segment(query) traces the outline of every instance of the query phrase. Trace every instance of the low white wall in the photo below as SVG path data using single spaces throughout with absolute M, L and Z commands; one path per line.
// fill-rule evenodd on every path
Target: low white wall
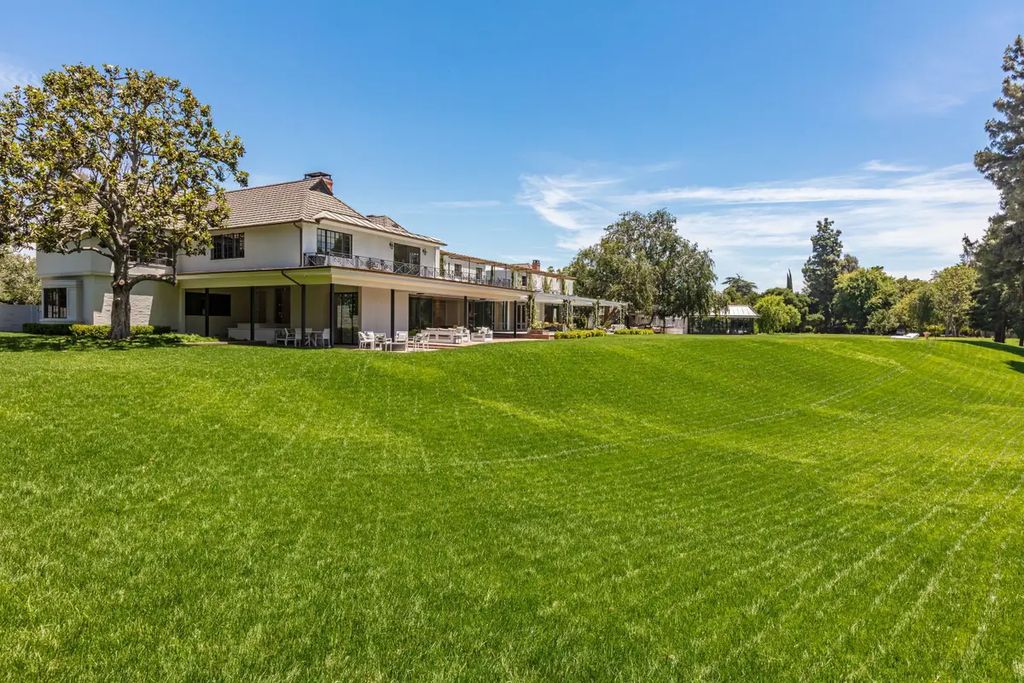
M 20 332 L 24 323 L 39 322 L 40 314 L 39 306 L 27 304 L 10 304 L 0 303 L 0 331 Z
M 170 284 L 152 281 L 145 281 L 133 287 L 130 297 L 131 317 L 131 325 L 177 326 L 177 307 L 178 295 L 176 287 Z M 82 305 L 80 318 L 87 324 L 110 324 L 113 298 L 109 277 L 82 277 Z

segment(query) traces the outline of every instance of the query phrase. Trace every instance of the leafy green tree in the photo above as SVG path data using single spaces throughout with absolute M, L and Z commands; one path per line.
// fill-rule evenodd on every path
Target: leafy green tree
M 757 322 L 760 332 L 771 333 L 782 331 L 795 331 L 800 323 L 800 312 L 795 308 L 787 304 L 782 296 L 776 295 L 767 295 L 760 298 L 754 306 L 755 311 L 760 315 Z
M 834 222 L 827 217 L 817 222 L 816 233 L 811 237 L 812 253 L 802 269 L 804 280 L 804 292 L 812 299 L 814 312 L 822 314 L 825 328 L 831 328 L 833 321 L 832 303 L 835 293 L 836 282 L 840 274 L 843 258 L 842 243 L 840 239 L 841 230 L 834 228 Z
M 757 298 L 757 289 L 754 282 L 744 279 L 741 275 L 737 274 L 736 275 L 727 277 L 723 281 L 725 285 L 723 292 L 729 303 L 740 304 L 752 304 Z
M 628 212 L 621 215 L 619 220 L 607 227 L 599 243 L 581 250 L 565 271 L 576 278 L 577 292 L 585 296 L 629 302 L 632 310 L 643 316 L 663 319 L 675 315 L 704 315 L 710 310 L 714 288 L 713 262 L 709 252 L 682 238 L 675 229 L 676 219 L 671 213 L 663 209 L 646 214 Z
M 1007 326 L 1024 330 L 1024 39 L 1019 34 L 1004 52 L 1002 68 L 1005 74 L 1001 95 L 993 104 L 998 116 L 985 123 L 989 144 L 975 155 L 975 166 L 1000 192 L 1000 210 L 990 221 L 985 236 L 976 244 L 972 245 L 979 274 L 978 312 L 985 317 L 985 327 L 993 330 L 996 341 L 1005 341 Z M 1024 341 L 1018 334 L 1022 346 Z
M 0 246 L 0 303 L 19 304 L 38 304 L 41 298 L 40 282 L 36 272 L 34 258 L 14 252 L 8 248 Z
M 890 308 L 898 298 L 898 292 L 895 280 L 880 267 L 876 266 L 871 268 L 862 268 L 840 275 L 836 284 L 833 310 L 837 318 L 845 320 L 852 325 L 855 331 L 862 332 L 869 328 L 869 321 L 876 312 Z M 878 322 L 882 319 L 876 316 L 874 321 Z
M 944 269 L 936 273 L 932 280 L 931 287 L 935 310 L 945 327 L 946 335 L 959 336 L 962 328 L 968 321 L 975 303 L 973 294 L 978 282 L 977 271 L 970 266 L 959 264 Z
M 15 87 L 0 100 L 0 243 L 19 245 L 34 244 L 39 250 L 60 253 L 91 251 L 111 260 L 112 282 L 111 338 L 125 338 L 130 332 L 130 294 L 134 286 L 143 281 L 175 282 L 175 269 L 138 268 L 159 258 L 202 253 L 210 243 L 209 230 L 221 226 L 229 213 L 221 185 L 229 175 L 244 186 L 248 176 L 237 167 L 244 150 L 241 140 L 214 128 L 211 110 L 176 80 L 149 72 L 106 65 L 101 69 L 81 64 L 44 74 L 41 86 Z
M 845 252 L 840 262 L 840 274 L 853 272 L 860 268 L 859 259 L 855 256 Z
M 800 314 L 800 327 L 807 325 L 807 320 L 811 307 L 811 299 L 806 294 L 795 292 L 791 289 L 787 288 L 770 288 L 761 295 L 762 297 L 773 295 L 780 296 L 784 299 L 785 303 L 797 309 Z
M 901 327 L 911 331 L 924 332 L 929 325 L 935 324 L 937 320 L 932 290 L 930 284 L 922 280 L 909 280 L 902 278 L 896 282 L 899 289 L 902 285 L 904 293 L 890 310 L 891 320 L 891 330 L 895 330 Z M 875 331 L 882 332 L 888 331 L 872 326 Z M 906 286 L 912 283 L 916 285 L 912 289 Z

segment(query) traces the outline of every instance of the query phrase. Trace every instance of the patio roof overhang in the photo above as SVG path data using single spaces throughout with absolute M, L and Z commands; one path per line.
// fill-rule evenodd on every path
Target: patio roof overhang
M 176 276 L 184 288 L 224 288 L 258 286 L 326 285 L 331 284 L 391 289 L 419 294 L 458 298 L 484 299 L 495 301 L 525 301 L 529 293 L 523 291 L 488 285 L 459 282 L 409 275 L 334 266 L 296 267 L 223 272 L 184 273 Z
M 547 304 L 560 304 L 566 301 L 570 302 L 572 305 L 585 307 L 594 305 L 598 303 L 603 306 L 607 306 L 615 308 L 623 308 L 629 305 L 625 302 L 621 302 L 612 300 L 596 299 L 573 295 L 567 295 L 555 293 L 536 292 L 534 295 L 537 302 Z

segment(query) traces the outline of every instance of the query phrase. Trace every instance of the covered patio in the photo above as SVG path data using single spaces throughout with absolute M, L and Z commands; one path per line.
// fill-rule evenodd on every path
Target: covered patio
M 430 327 L 459 327 L 514 331 L 511 322 L 517 303 L 526 296 L 521 292 L 483 285 L 423 279 L 414 275 L 371 273 L 330 266 L 221 273 L 192 273 L 180 275 L 179 330 L 235 341 L 272 344 L 284 328 L 295 331 L 296 345 L 309 346 L 309 337 L 319 337 L 328 345 L 358 345 L 360 332 L 379 332 L 394 338 L 397 332 L 413 332 Z

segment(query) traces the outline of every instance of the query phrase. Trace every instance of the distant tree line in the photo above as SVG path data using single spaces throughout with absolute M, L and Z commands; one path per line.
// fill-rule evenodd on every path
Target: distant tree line
M 676 218 L 664 209 L 646 214 L 627 212 L 607 228 L 599 244 L 581 250 L 567 270 L 577 278 L 577 292 L 589 296 L 627 301 L 637 317 L 663 321 L 672 316 L 703 317 L 729 304 L 749 304 L 759 313 L 758 329 L 764 332 L 839 332 L 889 334 L 903 330 L 946 335 L 986 335 L 1003 342 L 1011 331 L 1024 346 L 1024 39 L 1019 35 L 1004 53 L 1002 95 L 994 104 L 997 116 L 985 124 L 990 144 L 975 155 L 975 166 L 1000 192 L 999 212 L 991 218 L 984 236 L 976 241 L 965 236 L 961 262 L 934 272 L 929 279 L 894 277 L 881 266 L 862 267 L 856 257 L 844 251 L 840 230 L 828 216 L 819 221 L 811 238 L 811 254 L 803 267 L 804 285 L 801 292 L 794 291 L 791 272 L 787 272 L 786 287 L 758 292 L 756 284 L 737 273 L 724 279 L 722 292 L 716 291 L 711 253 L 680 237 L 675 229 Z

